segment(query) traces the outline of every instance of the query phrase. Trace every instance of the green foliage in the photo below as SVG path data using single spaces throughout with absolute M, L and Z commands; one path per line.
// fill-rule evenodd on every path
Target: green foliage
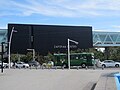
M 100 51 L 96 50 L 98 49 L 92 48 L 88 50 L 90 51 L 88 52 L 94 53 L 94 57 L 97 59 L 104 60 L 105 56 L 104 57 L 104 52 Z
M 18 60 L 18 55 L 16 54 L 11 54 L 11 61 L 13 62 L 17 62 Z
M 106 47 L 108 48 L 108 52 L 104 52 L 98 51 L 95 49 L 94 48 L 90 49 L 90 52 L 93 52 L 95 56 L 95 58 L 99 58 L 101 60 L 109 59 L 114 60 L 120 60 L 120 47 Z
M 54 56 L 49 52 L 47 56 L 48 56 L 48 61 L 50 61 L 54 59 Z
M 42 65 L 44 62 L 45 64 L 45 60 L 43 55 L 39 55 L 38 53 L 37 57 L 37 61 Z
M 33 53 L 32 52 L 28 52 L 26 55 L 26 59 L 29 61 L 31 61 L 33 58 Z
M 22 61 L 28 63 L 31 59 L 32 61 L 32 52 L 28 52 L 26 55 L 20 54 L 11 54 L 11 61 L 14 62 Z
M 108 52 L 109 56 L 108 58 L 114 60 L 120 60 L 120 47 L 110 47 L 112 48 L 108 48 Z

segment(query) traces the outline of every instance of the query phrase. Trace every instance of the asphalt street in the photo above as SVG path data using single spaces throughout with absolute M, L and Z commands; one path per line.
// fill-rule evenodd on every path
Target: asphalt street
M 112 68 L 110 69 L 108 68 L 103 70 L 101 69 L 95 69 L 97 70 L 89 69 L 88 70 L 82 69 L 78 69 L 80 70 L 74 69 L 69 70 L 65 69 L 65 70 L 60 69 L 54 70 L 56 69 L 43 69 L 45 70 L 39 69 L 9 69 L 4 70 L 4 74 L 0 73 L 0 90 L 88 90 L 86 89 L 90 90 L 89 88 L 90 86 L 98 81 L 101 75 L 109 73 L 118 72 L 120 71 L 120 68 Z

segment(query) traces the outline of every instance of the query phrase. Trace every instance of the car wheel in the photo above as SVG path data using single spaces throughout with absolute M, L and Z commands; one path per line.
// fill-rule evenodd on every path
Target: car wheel
M 107 66 L 104 64 L 101 66 L 105 68 Z
M 18 68 L 18 66 L 15 67 Z
M 82 68 L 85 68 L 86 66 L 85 62 L 84 64 L 83 62 L 81 65 Z
M 23 65 L 23 68 L 25 68 L 25 65 Z
M 119 67 L 118 63 L 117 65 L 116 63 L 115 67 Z

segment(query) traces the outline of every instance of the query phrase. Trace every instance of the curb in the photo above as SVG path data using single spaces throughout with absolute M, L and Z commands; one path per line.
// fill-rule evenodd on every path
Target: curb
M 117 90 L 116 85 L 115 79 L 113 73 L 108 73 L 110 74 L 101 75 L 98 81 L 94 90 Z

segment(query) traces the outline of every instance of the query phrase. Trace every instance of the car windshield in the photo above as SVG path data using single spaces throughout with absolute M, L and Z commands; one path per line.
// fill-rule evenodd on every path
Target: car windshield
M 19 62 L 16 64 L 25 64 L 23 62 Z
M 108 60 L 110 61 L 103 61 L 106 63 L 114 63 L 114 61 L 112 60 Z

